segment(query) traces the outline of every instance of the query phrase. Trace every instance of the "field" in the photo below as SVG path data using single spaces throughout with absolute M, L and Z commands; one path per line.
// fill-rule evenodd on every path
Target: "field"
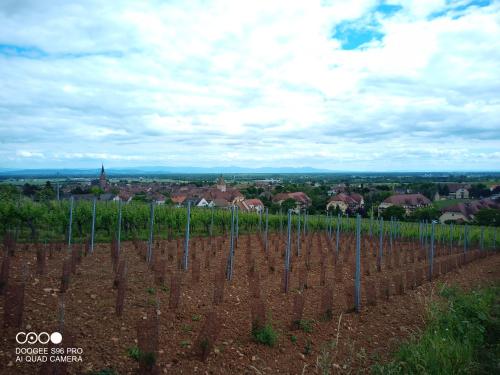
M 356 305 L 355 279 L 356 273 L 356 239 L 351 231 L 340 232 L 338 253 L 335 235 L 329 236 L 325 230 L 300 234 L 300 250 L 297 245 L 298 233 L 292 232 L 288 292 L 284 290 L 285 283 L 286 237 L 277 233 L 270 234 L 267 250 L 261 233 L 241 234 L 235 242 L 233 274 L 230 281 L 226 276 L 230 242 L 227 235 L 191 238 L 188 267 L 184 271 L 184 238 L 155 240 L 153 247 L 153 261 L 147 265 L 147 242 L 139 240 L 107 243 L 99 243 L 90 255 L 88 243 L 74 244 L 70 253 L 64 243 L 16 243 L 11 239 L 6 240 L 2 268 L 3 292 L 0 313 L 6 323 L 0 343 L 0 373 L 33 374 L 40 370 L 41 364 L 15 363 L 15 334 L 20 330 L 39 332 L 63 331 L 63 344 L 83 349 L 83 362 L 58 367 L 59 371 L 78 374 L 111 369 L 120 374 L 147 373 L 236 373 L 263 374 L 286 373 L 330 373 L 322 370 L 349 373 L 355 369 L 365 369 L 379 357 L 386 355 L 389 341 L 408 334 L 408 330 L 422 322 L 412 307 L 415 298 L 427 298 L 429 287 L 434 281 L 467 276 L 480 278 L 477 265 L 498 264 L 499 258 L 492 247 L 470 247 L 464 255 L 464 247 L 436 240 L 433 249 L 419 241 L 385 237 L 381 254 L 378 236 L 365 234 L 360 237 L 360 304 Z M 9 297 L 19 297 L 17 286 L 24 289 L 24 296 L 8 306 Z M 5 279 L 5 264 L 9 264 L 9 277 Z M 44 367 L 42 373 L 55 370 Z

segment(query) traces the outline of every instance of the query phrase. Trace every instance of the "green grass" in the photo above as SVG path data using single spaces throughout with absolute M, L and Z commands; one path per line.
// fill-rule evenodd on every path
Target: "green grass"
M 299 323 L 297 324 L 300 330 L 307 333 L 312 333 L 313 331 L 313 326 L 314 320 L 304 319 L 301 320 L 297 322 Z
M 441 209 L 447 207 L 463 202 L 470 202 L 470 199 L 446 199 L 444 200 L 434 201 L 433 204 L 436 208 Z
M 277 341 L 278 337 L 278 335 L 270 323 L 269 323 L 264 326 L 265 327 L 259 328 L 257 328 L 252 331 L 252 335 L 255 341 L 257 342 L 271 347 L 275 345 Z
M 500 311 L 499 285 L 465 293 L 459 289 L 446 287 L 441 290 L 440 294 L 444 300 L 435 303 L 430 307 L 428 323 L 424 331 L 420 337 L 414 337 L 402 344 L 391 362 L 384 364 L 377 364 L 372 369 L 372 374 L 434 374 L 438 375 L 451 374 L 455 375 L 464 374 L 488 374 L 497 372 L 500 365 L 500 324 L 498 320 Z
M 138 347 L 136 346 L 132 346 L 134 347 L 130 347 L 127 349 L 127 353 L 130 358 L 136 361 L 139 361 L 141 353 Z

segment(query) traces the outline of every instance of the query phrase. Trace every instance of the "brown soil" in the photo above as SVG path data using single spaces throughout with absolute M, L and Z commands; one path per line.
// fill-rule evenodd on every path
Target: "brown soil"
M 211 248 L 208 238 L 193 239 L 190 243 L 190 270 L 181 273 L 180 306 L 175 310 L 169 309 L 169 289 L 155 284 L 155 271 L 147 266 L 143 258 L 144 244 L 122 243 L 122 256 L 127 259 L 127 279 L 123 314 L 117 317 L 115 308 L 117 289 L 113 287 L 115 276 L 109 244 L 99 244 L 93 255 L 84 257 L 71 278 L 64 299 L 65 304 L 64 319 L 66 329 L 75 336 L 75 346 L 83 348 L 83 362 L 68 365 L 69 373 L 79 374 L 111 367 L 120 374 L 136 374 L 140 365 L 127 355 L 127 349 L 137 345 L 137 322 L 157 307 L 159 314 L 159 352 L 157 361 L 159 373 L 186 374 L 287 374 L 318 373 L 316 361 L 330 358 L 335 373 L 348 373 L 354 369 L 367 369 L 374 361 L 386 358 L 396 347 L 398 342 L 425 326 L 425 307 L 435 296 L 439 283 L 453 283 L 467 288 L 500 279 L 500 258 L 498 254 L 481 257 L 478 251 L 470 251 L 465 265 L 459 248 L 451 250 L 445 246 L 437 246 L 433 281 L 429 282 L 425 273 L 423 285 L 412 290 L 406 270 L 428 269 L 428 264 L 418 244 L 400 241 L 394 244 L 392 256 L 384 255 L 381 272 L 376 271 L 377 238 L 364 238 L 362 246 L 362 306 L 360 314 L 350 310 L 354 284 L 353 279 L 354 239 L 346 235 L 342 238 L 340 255 L 336 258 L 334 245 L 321 233 L 303 239 L 300 258 L 293 254 L 289 293 L 283 293 L 284 238 L 272 237 L 267 258 L 258 236 L 240 236 L 235 258 L 233 280 L 225 283 L 223 302 L 214 307 L 214 280 L 228 254 L 228 239 L 214 238 Z M 11 261 L 10 282 L 26 281 L 24 305 L 23 331 L 47 332 L 57 329 L 59 320 L 59 292 L 64 254 L 55 250 L 47 262 L 45 275 L 37 275 L 36 244 L 25 249 L 20 245 Z M 272 348 L 256 343 L 251 337 L 251 306 L 257 292 L 249 287 L 248 270 L 254 259 L 260 282 L 260 298 L 264 301 L 269 318 L 279 336 L 277 344 Z M 34 374 L 39 372 L 40 364 L 15 363 L 15 334 L 21 330 L 9 328 L 0 332 L 0 374 Z M 221 329 L 214 347 L 205 363 L 193 354 L 194 346 L 207 314 L 214 308 L 217 312 Z M 166 258 L 165 286 L 170 287 L 172 273 L 177 272 L 182 249 L 177 251 L 178 241 L 160 241 L 155 247 L 154 257 Z M 305 298 L 303 320 L 310 320 L 312 331 L 292 330 L 293 305 L 295 293 L 303 293 Z M 324 288 L 333 288 L 333 308 L 331 320 L 325 320 L 321 308 Z M 301 292 L 299 286 L 299 275 L 308 262 L 307 285 Z M 376 291 L 376 305 L 368 307 L 365 290 Z M 199 283 L 191 269 L 193 255 L 199 260 Z M 389 299 L 383 298 L 380 289 L 383 280 L 389 280 Z M 403 295 L 398 294 L 399 273 L 404 283 Z M 326 276 L 321 277 L 321 261 L 326 266 Z M 4 301 L 0 298 L 0 316 L 3 317 Z M 437 267 L 444 260 L 450 261 L 448 266 Z M 366 289 L 364 282 L 373 283 Z M 276 270 L 269 269 L 274 263 Z M 443 271 L 439 276 L 436 269 Z

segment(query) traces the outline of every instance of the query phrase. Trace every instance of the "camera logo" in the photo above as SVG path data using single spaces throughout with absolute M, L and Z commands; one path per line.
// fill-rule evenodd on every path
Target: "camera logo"
M 50 335 L 46 332 L 34 333 L 36 332 L 18 332 L 16 336 L 16 342 L 19 344 L 28 344 L 32 345 L 37 343 L 44 345 L 50 341 L 54 344 L 58 344 L 62 342 L 62 335 L 58 332 L 54 332 Z

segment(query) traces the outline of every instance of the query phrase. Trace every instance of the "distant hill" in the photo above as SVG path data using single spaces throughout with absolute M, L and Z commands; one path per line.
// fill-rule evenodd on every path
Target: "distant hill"
M 249 168 L 233 166 L 225 167 L 165 167 L 145 166 L 143 167 L 117 168 L 106 168 L 106 173 L 111 176 L 119 176 L 169 174 L 227 174 L 231 173 L 242 174 L 260 174 L 279 173 L 283 174 L 296 173 L 332 173 L 333 171 L 325 169 L 318 169 L 310 167 L 286 167 L 276 168 L 272 167 L 254 168 Z M 88 169 L 57 169 L 53 168 L 45 169 L 16 169 L 0 168 L 0 176 L 9 177 L 31 176 L 36 177 L 58 176 L 76 177 L 97 176 L 100 172 L 100 168 Z

